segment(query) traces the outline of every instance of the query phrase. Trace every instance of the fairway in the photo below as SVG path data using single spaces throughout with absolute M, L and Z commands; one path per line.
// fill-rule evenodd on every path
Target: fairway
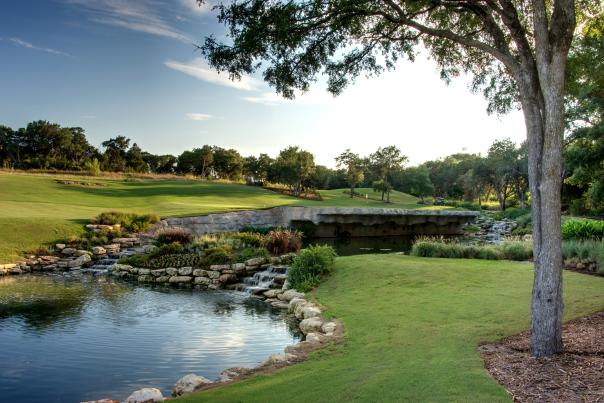
M 294 205 L 318 207 L 340 206 L 410 208 L 418 208 L 417 199 L 413 196 L 393 191 L 391 204 L 386 204 L 378 200 L 357 198 L 351 199 L 342 189 L 322 191 L 323 201 L 313 201 L 297 199 L 257 187 L 218 182 L 205 182 L 193 180 L 112 179 L 77 176 L 73 177 L 0 172 L 0 263 L 7 263 L 20 258 L 26 252 L 41 245 L 79 233 L 84 223 L 101 212 L 111 210 L 158 214 L 162 217 L 196 215 L 237 210 L 267 208 L 284 205 Z M 63 185 L 56 180 L 67 180 L 92 183 L 96 186 Z M 369 189 L 357 189 L 363 193 L 368 193 L 371 198 L 379 198 L 379 194 Z
M 327 314 L 343 320 L 346 334 L 342 342 L 314 353 L 308 361 L 280 370 L 272 375 L 255 377 L 245 381 L 183 398 L 183 402 L 349 402 L 452 401 L 512 401 L 504 388 L 487 375 L 477 348 L 480 342 L 496 340 L 529 328 L 530 300 L 533 272 L 531 264 L 517 262 L 416 258 L 397 255 L 366 255 L 338 258 L 334 274 L 316 290 L 315 298 L 327 308 Z M 565 271 L 565 320 L 588 314 L 604 308 L 604 279 Z

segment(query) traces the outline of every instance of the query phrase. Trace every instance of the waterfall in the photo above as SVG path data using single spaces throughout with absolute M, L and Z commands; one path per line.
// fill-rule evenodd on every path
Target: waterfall
M 266 270 L 254 273 L 253 276 L 244 278 L 243 283 L 239 285 L 238 290 L 251 294 L 259 294 L 272 288 L 281 288 L 287 277 L 287 267 L 283 266 L 269 266 Z

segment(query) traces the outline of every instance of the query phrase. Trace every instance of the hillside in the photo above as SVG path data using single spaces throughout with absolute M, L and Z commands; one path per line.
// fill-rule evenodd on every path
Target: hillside
M 0 263 L 18 259 L 24 252 L 61 238 L 78 233 L 86 221 L 102 211 L 115 210 L 142 213 L 156 213 L 163 217 L 195 215 L 236 210 L 266 208 L 284 205 L 362 207 L 418 208 L 416 197 L 393 191 L 391 205 L 372 198 L 379 199 L 379 195 L 370 189 L 357 189 L 361 193 L 368 193 L 369 199 L 357 198 L 351 199 L 342 189 L 322 191 L 323 201 L 300 200 L 256 187 L 218 182 L 204 182 L 192 180 L 114 179 L 92 177 L 39 175 L 0 172 L 0 259 Z

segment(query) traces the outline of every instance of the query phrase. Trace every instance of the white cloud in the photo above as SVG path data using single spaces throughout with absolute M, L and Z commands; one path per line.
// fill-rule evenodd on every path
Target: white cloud
M 183 5 L 187 8 L 187 10 L 191 11 L 196 14 L 203 14 L 209 11 L 210 11 L 213 6 L 214 5 L 212 1 L 205 0 L 201 5 L 199 4 L 197 0 L 180 0 Z
M 317 89 L 301 94 L 297 94 L 294 99 L 287 99 L 274 92 L 264 92 L 256 96 L 243 97 L 244 100 L 253 103 L 261 104 L 269 106 L 276 106 L 282 104 L 313 105 L 330 103 L 334 98 L 330 96 L 323 90 Z
M 251 91 L 257 89 L 261 85 L 259 81 L 249 76 L 244 76 L 239 80 L 234 81 L 230 79 L 227 73 L 219 73 L 214 70 L 209 68 L 202 58 L 197 58 L 187 63 L 185 63 L 172 60 L 167 60 L 164 64 L 168 67 L 196 78 L 200 80 L 219 85 L 235 88 L 240 90 Z
M 129 0 L 97 0 L 93 2 L 86 0 L 64 0 L 68 3 L 81 7 L 91 14 L 91 20 L 98 23 L 120 27 L 134 31 L 165 37 L 185 42 L 193 42 L 191 37 L 179 31 L 168 24 L 161 15 L 167 11 L 162 9 L 162 4 L 153 1 Z
M 36 46 L 29 42 L 15 37 L 7 38 L 7 40 L 15 44 L 15 45 L 30 49 L 35 50 L 41 51 L 57 55 L 66 56 L 71 57 L 71 55 L 67 53 L 61 51 L 46 47 L 42 47 Z
M 187 113 L 186 115 L 188 119 L 196 121 L 204 121 L 209 119 L 213 117 L 212 115 L 201 113 Z

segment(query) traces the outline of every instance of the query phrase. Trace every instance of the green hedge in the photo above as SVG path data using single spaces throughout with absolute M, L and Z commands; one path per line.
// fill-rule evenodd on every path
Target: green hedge
M 320 282 L 322 278 L 332 270 L 335 259 L 337 255 L 334 249 L 328 245 L 314 245 L 302 250 L 298 256 L 294 260 L 291 266 L 288 270 L 288 280 L 291 287 L 299 291 L 305 292 L 317 286 Z
M 600 220 L 582 219 L 569 219 L 562 223 L 562 238 L 565 240 L 594 239 L 600 239 L 604 237 L 604 221 Z
M 516 260 L 518 261 L 531 260 L 533 256 L 532 243 L 525 241 L 508 241 L 495 245 L 467 245 L 456 242 L 449 242 L 442 240 L 435 240 L 425 239 L 414 242 L 410 255 L 422 257 L 457 258 L 497 260 Z

